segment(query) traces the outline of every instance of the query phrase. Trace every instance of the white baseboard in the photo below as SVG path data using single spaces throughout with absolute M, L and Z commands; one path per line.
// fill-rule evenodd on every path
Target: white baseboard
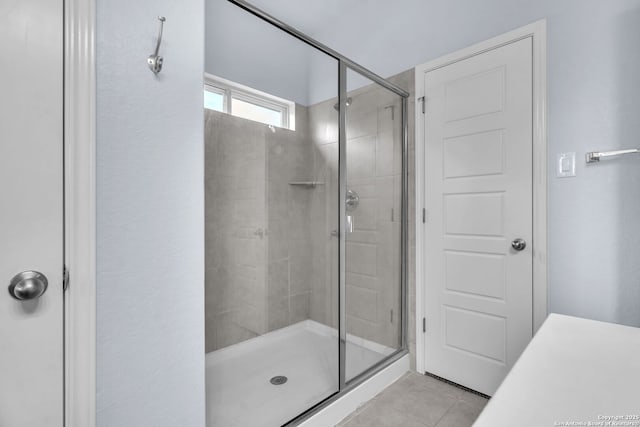
M 339 399 L 299 425 L 302 427 L 321 427 L 334 426 L 375 396 L 407 372 L 409 371 L 409 355 L 406 355 L 358 386 Z

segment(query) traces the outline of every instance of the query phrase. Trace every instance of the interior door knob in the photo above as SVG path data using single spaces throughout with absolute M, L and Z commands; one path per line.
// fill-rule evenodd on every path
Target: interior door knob
M 525 249 L 526 245 L 526 241 L 520 238 L 517 238 L 513 240 L 511 244 L 512 248 L 517 251 L 521 251 Z
M 48 280 L 42 273 L 35 271 L 24 271 L 13 277 L 8 288 L 10 295 L 14 298 L 21 301 L 37 299 L 44 294 L 48 286 Z

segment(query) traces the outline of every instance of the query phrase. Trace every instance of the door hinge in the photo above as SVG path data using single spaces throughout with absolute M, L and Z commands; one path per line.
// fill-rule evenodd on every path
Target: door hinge
M 426 99 L 425 101 L 425 96 L 421 96 L 423 97 L 418 98 L 418 100 L 421 104 L 422 115 L 423 114 L 425 114 L 425 105 Z
M 65 291 L 68 289 L 69 283 L 69 271 L 66 265 L 64 266 L 63 267 L 63 291 Z
M 424 316 L 422 320 L 422 325 L 423 333 L 426 333 L 426 319 Z
M 426 208 L 423 208 L 422 213 L 422 222 L 425 223 L 426 223 Z

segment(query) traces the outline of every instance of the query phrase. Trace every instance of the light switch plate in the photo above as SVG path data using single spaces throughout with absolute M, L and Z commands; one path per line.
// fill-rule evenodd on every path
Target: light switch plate
M 568 153 L 561 153 L 557 155 L 556 176 L 560 178 L 571 177 L 575 177 L 576 175 L 575 169 L 576 163 L 576 152 L 570 152 Z

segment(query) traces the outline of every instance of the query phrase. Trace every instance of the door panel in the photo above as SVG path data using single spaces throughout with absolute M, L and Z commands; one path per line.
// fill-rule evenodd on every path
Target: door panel
M 0 81 L 0 201 L 0 282 L 4 289 L 0 289 L 0 426 L 23 427 L 62 426 L 63 398 L 63 349 L 62 272 L 63 258 L 62 173 L 62 85 L 63 1 L 22 0 L 5 2 L 0 7 L 0 67 L 3 71 Z M 13 299 L 7 290 L 11 277 L 24 270 L 36 270 L 48 277 L 48 289 L 39 299 L 23 302 Z
M 429 72 L 425 73 L 425 197 L 427 210 L 425 263 L 426 281 L 425 310 L 428 325 L 425 342 L 425 370 L 487 394 L 493 394 L 532 336 L 532 40 L 527 38 Z M 523 238 L 529 244 L 522 252 L 511 249 L 511 241 L 517 238 Z

